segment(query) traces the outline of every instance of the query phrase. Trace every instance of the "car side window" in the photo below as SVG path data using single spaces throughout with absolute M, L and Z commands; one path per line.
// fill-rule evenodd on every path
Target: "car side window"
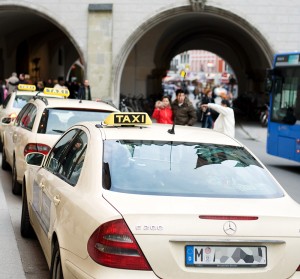
M 6 107 L 8 103 L 11 98 L 12 94 L 9 94 L 6 98 L 3 103 L 3 108 L 7 108 Z
M 58 173 L 67 181 L 72 185 L 76 184 L 79 178 L 83 164 L 85 156 L 87 144 L 87 136 L 85 132 L 82 131 L 81 130 L 73 140 L 69 147 L 65 152 L 64 156 L 62 157 L 64 158 L 61 162 L 60 168 L 58 169 Z
M 25 112 L 20 122 L 20 126 L 28 130 L 32 130 L 32 129 L 36 115 L 37 111 L 36 107 L 33 105 L 31 105 L 30 109 Z
M 26 104 L 28 105 L 25 105 L 21 111 L 19 113 L 15 121 L 15 125 L 17 126 L 20 126 L 21 119 L 22 119 L 25 113 L 27 113 L 31 106 L 31 104 Z
M 57 173 L 61 165 L 64 158 L 65 153 L 72 141 L 78 133 L 78 129 L 72 129 L 67 133 L 63 136 L 61 138 L 55 145 L 52 149 L 48 156 L 47 160 L 44 166 L 46 169 L 53 173 Z

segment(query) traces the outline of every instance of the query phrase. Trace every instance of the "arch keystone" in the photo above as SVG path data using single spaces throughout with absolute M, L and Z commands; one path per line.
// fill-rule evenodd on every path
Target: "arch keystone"
M 196 12 L 199 11 L 203 11 L 205 7 L 207 0 L 190 0 L 190 3 L 192 7 L 192 10 Z

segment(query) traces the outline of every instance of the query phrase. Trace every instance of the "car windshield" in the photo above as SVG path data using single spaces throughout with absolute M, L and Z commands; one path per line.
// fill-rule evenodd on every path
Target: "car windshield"
M 15 99 L 13 103 L 13 107 L 16 108 L 20 108 L 20 109 L 24 107 L 33 96 L 29 95 L 17 95 L 16 94 Z
M 51 134 L 61 134 L 65 132 L 68 128 L 75 124 L 79 122 L 86 121 L 103 121 L 111 112 L 95 110 L 76 110 L 68 108 L 63 108 L 61 109 L 46 109 L 44 112 L 39 126 L 38 133 Z
M 284 193 L 269 174 L 249 152 L 241 147 L 210 144 L 162 141 L 126 140 L 105 140 L 104 145 L 103 170 L 103 187 L 112 191 L 136 194 L 154 195 L 198 197 L 237 198 L 275 198 L 282 197 Z

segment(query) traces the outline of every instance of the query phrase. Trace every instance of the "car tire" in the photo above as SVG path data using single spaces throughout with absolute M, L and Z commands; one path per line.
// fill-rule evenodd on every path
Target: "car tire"
M 51 279 L 62 279 L 64 278 L 63 275 L 61 261 L 59 246 L 58 242 L 57 241 L 54 245 L 51 261 L 50 276 Z
M 21 195 L 22 193 L 22 186 L 19 182 L 18 184 L 17 177 L 16 165 L 15 160 L 13 161 L 12 174 L 12 193 L 15 195 Z
M 34 235 L 32 226 L 31 226 L 29 214 L 27 199 L 27 195 L 25 187 L 25 183 L 23 186 L 22 202 L 22 206 L 21 221 L 20 230 L 22 237 L 26 238 L 30 238 Z
M 9 170 L 10 167 L 7 161 L 6 160 L 6 156 L 4 148 L 3 147 L 2 156 L 2 169 L 5 170 Z

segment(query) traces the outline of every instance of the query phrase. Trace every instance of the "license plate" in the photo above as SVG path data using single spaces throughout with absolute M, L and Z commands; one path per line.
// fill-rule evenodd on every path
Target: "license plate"
M 267 248 L 264 246 L 205 246 L 200 246 L 186 245 L 185 248 L 185 265 L 188 267 L 192 266 L 207 267 L 263 267 L 267 265 Z

